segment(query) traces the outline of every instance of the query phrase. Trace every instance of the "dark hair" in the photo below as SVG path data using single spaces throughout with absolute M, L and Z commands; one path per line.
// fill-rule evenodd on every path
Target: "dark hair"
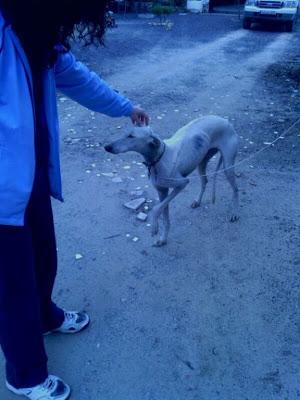
M 33 67 L 34 68 L 42 69 L 50 66 L 54 64 L 57 54 L 55 48 L 56 45 L 62 45 L 66 50 L 70 49 L 70 41 L 74 39 L 79 42 L 85 45 L 96 44 L 94 45 L 103 44 L 105 29 L 105 16 L 107 4 L 107 0 L 0 0 L 0 5 L 1 9 L 18 36 L 24 48 Z

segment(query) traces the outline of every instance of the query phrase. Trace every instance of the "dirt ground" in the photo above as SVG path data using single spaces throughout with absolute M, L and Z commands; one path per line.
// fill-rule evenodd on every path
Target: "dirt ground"
M 299 361 L 300 348 L 299 289 L 300 255 L 299 247 L 300 205 L 300 122 L 285 134 L 286 130 L 300 117 L 300 32 L 289 33 L 257 27 L 250 31 L 241 30 L 238 17 L 227 15 L 175 15 L 171 31 L 152 24 L 153 20 L 133 17 L 119 18 L 119 27 L 108 32 L 106 49 L 74 49 L 78 57 L 136 103 L 140 103 L 151 115 L 153 129 L 165 138 L 189 121 L 201 115 L 214 114 L 229 118 L 240 136 L 239 165 L 236 170 L 241 200 L 241 219 L 236 225 L 227 222 L 232 191 L 221 174 L 218 178 L 217 204 L 211 205 L 209 186 L 202 209 L 193 210 L 189 206 L 201 188 L 196 172 L 191 178 L 191 183 L 171 205 L 171 229 L 168 246 L 158 249 L 152 247 L 149 223 L 137 221 L 135 213 L 124 208 L 123 204 L 136 197 L 133 191 L 143 191 L 148 213 L 156 199 L 140 157 L 133 154 L 113 156 L 104 152 L 100 145 L 120 135 L 130 127 L 130 121 L 97 115 L 59 95 L 62 136 L 62 161 L 65 204 L 54 202 L 60 267 L 55 296 L 58 303 L 70 309 L 85 308 L 91 315 L 92 323 L 89 329 L 76 337 L 51 336 L 46 338 L 50 371 L 63 377 L 72 387 L 74 400 L 295 400 L 300 398 Z M 281 134 L 283 138 L 258 155 L 252 155 Z M 14 399 L 0 387 L 0 399 Z

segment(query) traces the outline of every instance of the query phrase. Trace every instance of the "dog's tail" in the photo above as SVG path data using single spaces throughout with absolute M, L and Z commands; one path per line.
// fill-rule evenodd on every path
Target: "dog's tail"
M 220 154 L 220 159 L 219 157 L 218 163 L 216 168 L 215 173 L 213 177 L 213 182 L 212 199 L 212 203 L 214 204 L 216 200 L 216 180 L 218 172 L 223 162 L 222 154 Z

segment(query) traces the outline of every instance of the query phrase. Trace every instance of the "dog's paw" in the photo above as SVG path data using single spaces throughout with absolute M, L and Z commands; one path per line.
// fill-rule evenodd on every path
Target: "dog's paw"
M 196 200 L 195 199 L 191 205 L 191 208 L 195 209 L 196 208 L 200 207 L 200 202 Z
M 231 214 L 230 221 L 232 223 L 237 222 L 239 219 L 240 218 L 239 215 L 235 214 L 233 214 L 232 216 Z
M 158 240 L 153 243 L 153 247 L 161 247 L 167 244 L 167 240 L 164 240 L 160 239 Z

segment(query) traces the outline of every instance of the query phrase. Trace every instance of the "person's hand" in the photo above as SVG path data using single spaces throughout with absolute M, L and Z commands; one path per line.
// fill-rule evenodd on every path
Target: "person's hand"
M 149 123 L 149 116 L 143 109 L 138 106 L 133 107 L 133 111 L 130 117 L 132 121 L 133 124 L 138 125 L 148 125 Z

